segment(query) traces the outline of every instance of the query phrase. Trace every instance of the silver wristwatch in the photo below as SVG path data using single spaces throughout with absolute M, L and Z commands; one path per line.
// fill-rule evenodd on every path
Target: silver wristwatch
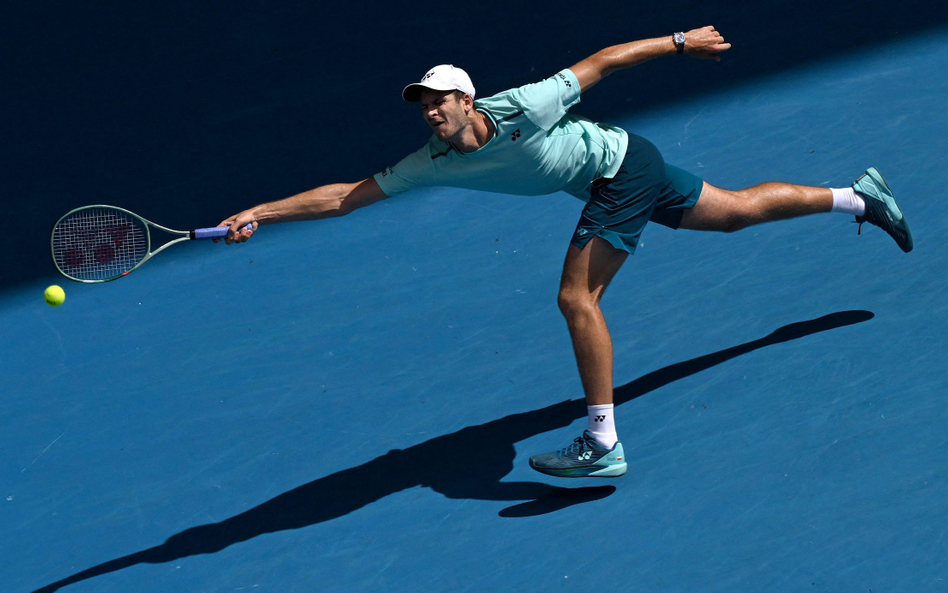
M 684 32 L 675 32 L 673 35 L 673 40 L 677 49 L 677 53 L 683 53 L 685 44 L 685 36 Z

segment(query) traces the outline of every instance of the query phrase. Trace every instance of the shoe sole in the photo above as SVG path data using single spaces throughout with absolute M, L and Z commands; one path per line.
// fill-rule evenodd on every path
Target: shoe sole
M 559 470 L 547 468 L 536 467 L 531 460 L 530 467 L 535 470 L 541 473 L 557 477 L 571 478 L 584 477 L 618 477 L 627 473 L 627 463 L 625 462 L 614 464 L 607 466 L 594 466 L 586 468 L 565 469 Z

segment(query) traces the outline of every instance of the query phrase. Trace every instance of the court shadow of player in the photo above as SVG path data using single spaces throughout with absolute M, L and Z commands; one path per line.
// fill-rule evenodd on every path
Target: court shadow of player
M 504 517 L 534 516 L 606 497 L 615 491 L 614 485 L 567 488 L 536 482 L 501 482 L 513 468 L 515 443 L 543 432 L 564 427 L 586 414 L 581 399 L 566 400 L 538 410 L 515 414 L 435 438 L 402 450 L 393 450 L 364 464 L 323 477 L 284 493 L 245 512 L 217 523 L 193 527 L 172 536 L 163 544 L 100 564 L 37 590 L 49 593 L 65 586 L 142 563 L 163 563 L 194 555 L 209 554 L 264 534 L 301 528 L 343 516 L 387 496 L 408 488 L 426 486 L 448 498 L 499 501 L 527 501 L 504 509 L 499 514 Z M 867 311 L 844 311 L 782 327 L 762 338 L 656 370 L 615 389 L 615 404 L 621 405 L 673 382 L 758 349 L 872 319 L 874 315 Z

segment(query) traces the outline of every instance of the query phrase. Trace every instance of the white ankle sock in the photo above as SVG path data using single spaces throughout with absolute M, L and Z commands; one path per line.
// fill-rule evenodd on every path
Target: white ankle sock
M 614 404 L 609 404 L 605 405 L 591 405 L 587 406 L 588 416 L 588 431 L 600 445 L 610 449 L 614 446 L 618 439 L 615 427 L 614 414 Z
M 851 186 L 847 188 L 831 188 L 833 196 L 833 203 L 832 212 L 839 212 L 861 216 L 865 213 L 865 202 L 863 198 L 855 192 Z

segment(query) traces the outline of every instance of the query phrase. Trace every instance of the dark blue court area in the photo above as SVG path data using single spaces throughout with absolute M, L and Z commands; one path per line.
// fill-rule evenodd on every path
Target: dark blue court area
M 129 592 L 629 591 L 658 592 L 916 592 L 948 590 L 948 221 L 945 192 L 948 176 L 948 12 L 934 3 L 803 2 L 665 3 L 647 7 L 595 2 L 425 4 L 183 3 L 18 4 L 3 17 L 3 203 L 6 209 L 0 302 L 0 591 Z M 564 480 L 540 475 L 526 464 L 530 455 L 563 446 L 586 427 L 586 411 L 567 329 L 555 302 L 562 262 L 583 203 L 567 195 L 520 197 L 444 189 L 415 191 L 338 219 L 263 227 L 243 246 L 194 242 L 172 247 L 121 281 L 85 286 L 57 276 L 49 259 L 49 229 L 60 215 L 83 204 L 116 204 L 173 229 L 210 226 L 247 207 L 328 183 L 361 180 L 423 145 L 430 132 L 400 90 L 437 63 L 453 63 L 469 71 L 482 96 L 544 78 L 608 45 L 713 23 L 734 46 L 718 63 L 673 56 L 615 74 L 588 92 L 573 111 L 647 137 L 671 163 L 734 190 L 770 180 L 845 188 L 871 165 L 883 171 L 913 227 L 916 250 L 905 255 L 882 230 L 835 213 L 759 226 L 728 235 L 649 228 L 602 301 L 615 345 L 616 416 L 630 471 L 620 479 Z M 41 297 L 50 283 L 64 286 L 66 304 L 51 309 Z

